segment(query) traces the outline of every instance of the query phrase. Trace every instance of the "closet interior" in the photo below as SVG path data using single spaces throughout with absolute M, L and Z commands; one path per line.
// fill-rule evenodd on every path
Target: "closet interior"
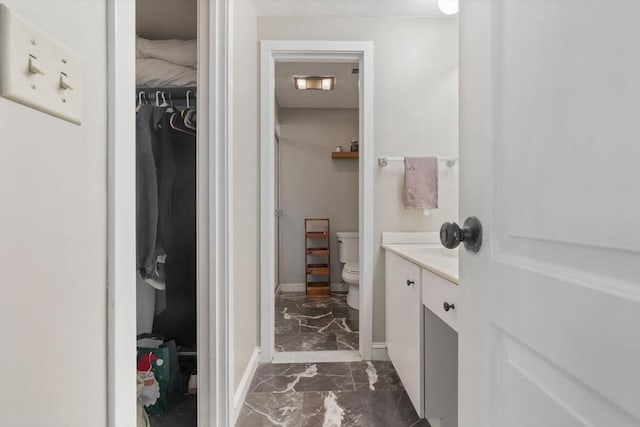
M 136 0 L 136 222 L 136 258 L 138 426 L 167 427 L 197 426 L 197 411 L 196 218 L 197 54 L 197 0 Z

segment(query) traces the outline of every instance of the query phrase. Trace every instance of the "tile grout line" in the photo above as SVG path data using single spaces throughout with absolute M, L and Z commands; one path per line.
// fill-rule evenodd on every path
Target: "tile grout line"
M 353 388 L 354 393 L 356 391 L 355 382 L 354 377 L 353 379 L 353 374 L 352 369 L 351 362 L 348 362 L 349 369 L 351 377 Z
M 307 392 L 302 392 L 302 402 L 300 410 L 300 422 L 299 427 L 304 427 L 304 423 L 303 425 L 304 419 L 304 405 L 307 394 Z
M 396 415 L 398 415 L 399 409 L 398 410 L 401 398 L 402 400 L 403 394 L 404 393 L 400 393 L 395 405 L 394 412 L 391 421 L 392 423 L 395 419 Z

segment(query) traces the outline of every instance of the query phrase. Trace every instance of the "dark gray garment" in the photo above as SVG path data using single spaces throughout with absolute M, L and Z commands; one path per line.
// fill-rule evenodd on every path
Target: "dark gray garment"
M 136 225 L 137 267 L 143 277 L 147 277 L 153 269 L 158 227 L 158 180 L 154 155 L 154 145 L 158 144 L 159 134 L 155 127 L 155 122 L 162 117 L 162 110 L 152 106 L 142 105 L 137 113 L 136 120 Z
M 159 216 L 158 239 L 167 255 L 165 266 L 166 278 L 166 310 L 154 320 L 153 332 L 161 334 L 167 339 L 175 339 L 178 346 L 195 347 L 196 339 L 196 179 L 196 135 L 176 130 L 182 119 L 177 116 L 172 127 L 171 114 L 165 114 L 161 122 L 161 133 L 160 145 L 156 158 L 159 170 Z

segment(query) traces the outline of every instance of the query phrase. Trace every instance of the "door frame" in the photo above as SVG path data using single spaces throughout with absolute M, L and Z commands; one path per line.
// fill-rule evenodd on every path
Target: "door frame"
M 281 158 L 280 153 L 280 137 L 279 124 L 276 122 L 274 140 L 275 158 L 275 172 L 274 174 L 275 182 L 274 186 L 275 190 L 275 208 L 276 214 L 274 220 L 275 225 L 274 234 L 275 268 L 274 272 L 275 274 L 275 286 L 277 287 L 280 280 L 279 276 L 280 252 L 280 219 L 281 215 L 280 202 L 280 162 Z
M 275 257 L 273 251 L 275 240 L 275 227 L 273 219 L 275 211 L 274 145 L 275 125 L 275 62 L 358 62 L 360 69 L 359 124 L 360 151 L 359 162 L 359 192 L 360 272 L 359 355 L 364 360 L 372 359 L 372 333 L 373 323 L 372 308 L 373 294 L 374 222 L 373 213 L 374 185 L 373 68 L 373 41 L 292 41 L 262 40 L 261 45 L 261 84 L 260 115 L 261 119 L 260 188 L 260 242 L 261 338 L 261 362 L 266 363 L 273 361 L 275 350 L 275 271 Z M 317 354 L 326 352 L 309 352 L 305 355 L 295 352 L 298 358 L 325 358 Z
M 229 177 L 229 148 L 228 137 L 231 124 L 229 112 L 230 94 L 230 0 L 212 2 L 198 2 L 198 86 L 197 185 L 197 236 L 198 420 L 199 426 L 228 425 L 231 413 L 229 355 L 229 290 L 227 285 L 229 270 L 229 231 L 230 208 L 228 187 Z M 108 88 L 108 150 L 107 281 L 108 285 L 107 334 L 107 425 L 112 427 L 136 425 L 136 382 L 134 374 L 136 349 L 135 184 L 135 37 L 136 32 L 135 1 L 107 0 Z

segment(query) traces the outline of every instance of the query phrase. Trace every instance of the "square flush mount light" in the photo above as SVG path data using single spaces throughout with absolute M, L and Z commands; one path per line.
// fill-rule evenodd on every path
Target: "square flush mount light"
M 301 90 L 333 90 L 335 86 L 336 76 L 293 76 L 293 82 L 296 89 Z

